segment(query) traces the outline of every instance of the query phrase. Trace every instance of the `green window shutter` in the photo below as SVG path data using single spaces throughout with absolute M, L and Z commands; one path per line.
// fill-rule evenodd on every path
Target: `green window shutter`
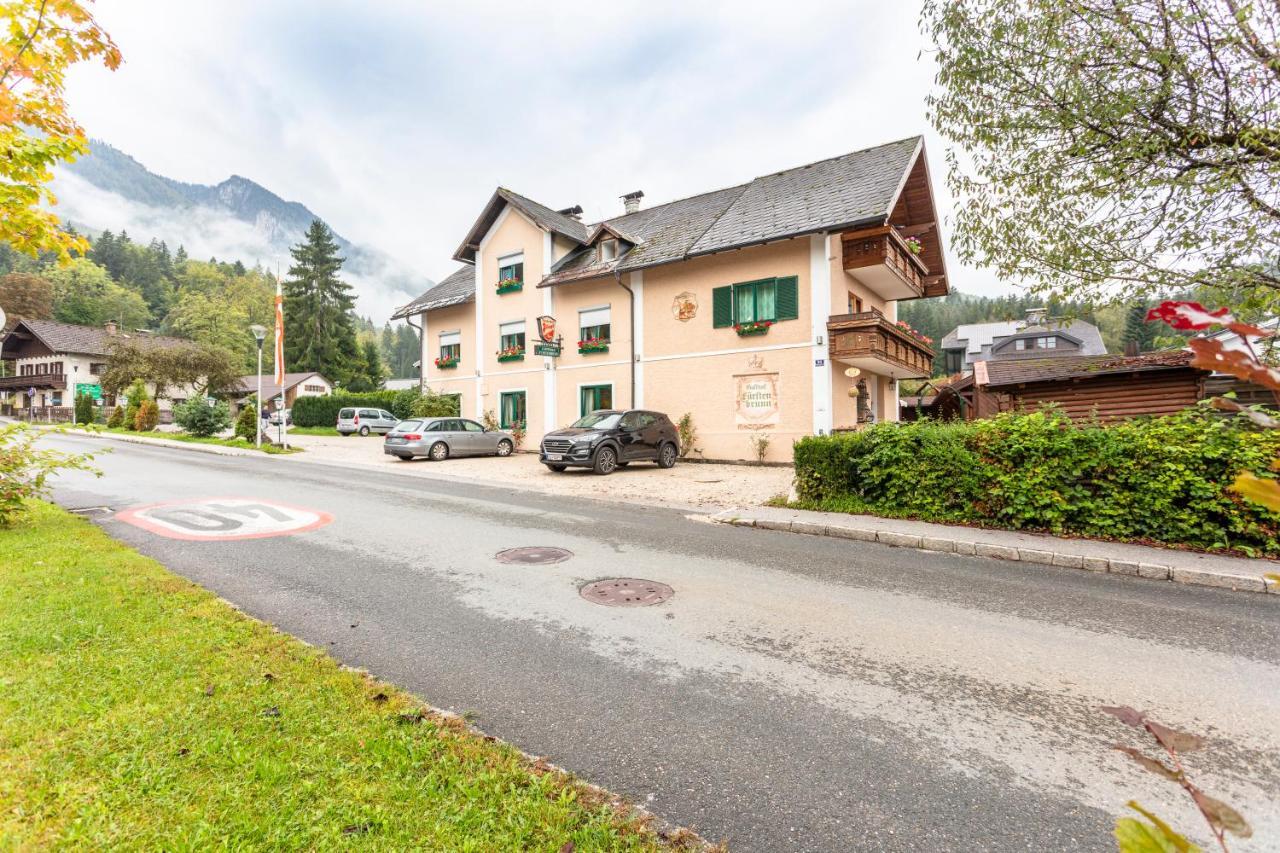
M 729 327 L 733 325 L 732 290 L 732 286 L 721 286 L 713 289 L 713 328 Z
M 776 320 L 789 320 L 798 319 L 799 314 L 798 293 L 798 278 L 794 276 L 777 278 L 776 283 Z

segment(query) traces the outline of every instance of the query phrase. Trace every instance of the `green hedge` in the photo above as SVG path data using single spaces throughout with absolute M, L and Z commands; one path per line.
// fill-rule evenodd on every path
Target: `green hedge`
M 415 389 L 405 389 L 397 391 L 390 390 L 365 393 L 340 393 L 318 397 L 298 397 L 292 408 L 293 423 L 299 427 L 332 426 L 336 424 L 338 411 L 345 407 L 373 407 L 389 410 L 398 418 L 403 419 L 422 413 L 415 410 L 416 405 L 420 410 L 424 404 L 420 401 L 442 399 L 430 394 L 425 397 Z M 450 411 L 432 411 L 427 414 L 458 414 L 456 404 L 450 404 Z
M 1280 451 L 1280 431 L 1258 430 L 1241 417 L 1225 417 L 1202 405 L 1175 415 L 1131 420 L 1110 425 L 1076 425 L 1057 411 L 1005 415 L 971 422 L 920 422 L 876 425 L 860 432 L 803 438 L 795 446 L 796 487 L 801 506 L 1126 540 L 1150 540 L 1208 548 L 1233 548 L 1280 557 L 1280 517 L 1226 489 L 1242 470 L 1265 476 Z
M 394 391 L 380 391 L 360 394 L 342 393 L 312 397 L 297 397 L 292 407 L 292 418 L 294 425 L 301 427 L 335 426 L 339 409 L 352 406 L 391 409 L 398 392 Z

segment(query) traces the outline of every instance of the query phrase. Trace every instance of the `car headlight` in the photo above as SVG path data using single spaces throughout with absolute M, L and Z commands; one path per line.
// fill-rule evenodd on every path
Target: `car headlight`
M 578 436 L 573 439 L 573 444 L 578 445 L 589 445 L 594 443 L 601 437 L 598 435 L 586 435 L 584 436 Z

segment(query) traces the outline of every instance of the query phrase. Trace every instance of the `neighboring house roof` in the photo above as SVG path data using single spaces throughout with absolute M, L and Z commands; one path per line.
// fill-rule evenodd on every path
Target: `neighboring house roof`
M 1189 368 L 1193 354 L 1186 350 L 1168 350 L 1141 354 L 1136 356 L 1112 355 L 1074 356 L 1003 361 L 984 361 L 986 376 L 985 386 L 994 387 L 1040 382 L 1085 378 L 1111 374 L 1160 371 Z
M 413 301 L 395 311 L 391 319 L 399 319 L 427 311 L 473 301 L 475 297 L 475 271 L 473 266 L 467 265 L 460 268 Z
M 1093 324 L 1077 319 L 1069 321 L 1058 319 L 1050 319 L 1042 323 L 1027 326 L 1024 321 L 1003 321 L 987 323 L 960 325 L 943 337 L 940 347 L 945 350 L 963 349 L 966 354 L 966 361 L 973 361 L 1007 348 L 1007 342 L 1021 338 L 1041 337 L 1050 334 L 1060 334 L 1079 346 L 1070 355 L 1105 355 L 1107 350 L 1099 330 Z
M 325 377 L 317 372 L 303 372 L 286 373 L 283 388 L 285 392 L 313 377 L 317 377 L 327 384 L 332 385 Z M 232 393 L 244 395 L 257 393 L 258 375 L 241 376 L 236 385 L 231 389 Z M 281 394 L 281 386 L 275 383 L 273 374 L 263 374 L 262 379 L 263 398 L 268 399 Z
M 22 328 L 55 353 L 107 356 L 110 344 L 115 342 L 128 341 L 166 347 L 190 344 L 188 340 L 168 336 L 122 331 L 112 334 L 105 327 L 69 324 L 50 320 L 22 319 L 16 323 L 5 339 L 6 344 Z
M 942 349 L 964 349 L 967 353 L 980 354 L 984 346 L 988 346 L 998 337 L 1016 334 L 1020 325 L 1020 321 L 1001 321 L 986 323 L 960 325 L 944 336 L 940 345 Z

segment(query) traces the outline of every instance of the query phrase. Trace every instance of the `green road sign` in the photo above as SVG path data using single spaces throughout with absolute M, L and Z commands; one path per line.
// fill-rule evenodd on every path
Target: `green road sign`
M 75 396 L 88 395 L 92 397 L 96 403 L 101 403 L 102 399 L 102 390 L 100 385 L 95 383 L 76 383 L 75 388 Z
M 540 356 L 557 357 L 561 355 L 562 350 L 561 345 L 550 343 L 537 343 L 534 347 L 534 352 L 535 356 Z

